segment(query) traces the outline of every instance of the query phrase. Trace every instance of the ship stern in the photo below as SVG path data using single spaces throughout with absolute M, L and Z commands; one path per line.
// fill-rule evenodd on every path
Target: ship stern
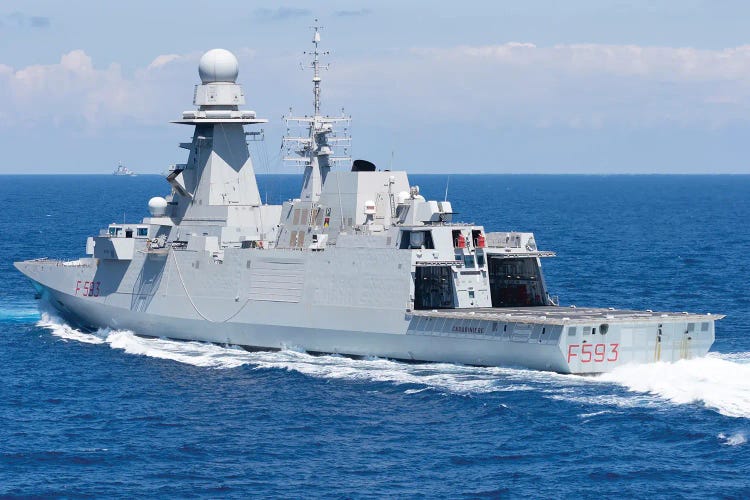
M 707 354 L 715 339 L 715 321 L 722 319 L 724 315 L 664 313 L 666 314 L 654 314 L 647 318 L 642 317 L 635 320 L 595 324 L 567 324 L 560 339 L 560 351 L 567 369 L 564 372 L 576 374 L 594 374 L 608 372 L 623 364 L 642 364 L 658 362 L 671 362 L 702 357 Z

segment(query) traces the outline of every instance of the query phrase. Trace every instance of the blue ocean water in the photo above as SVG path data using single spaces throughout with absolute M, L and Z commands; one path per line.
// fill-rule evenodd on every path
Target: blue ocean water
M 459 219 L 484 223 L 488 230 L 533 230 L 542 249 L 556 250 L 558 257 L 544 261 L 549 288 L 566 304 L 697 311 L 727 314 L 717 326 L 717 342 L 708 358 L 620 370 L 602 377 L 579 377 L 517 369 L 405 364 L 381 359 L 354 360 L 332 356 L 313 357 L 301 352 L 249 353 L 234 348 L 136 337 L 131 332 L 109 331 L 86 334 L 38 314 L 31 286 L 10 265 L 15 260 L 45 256 L 71 258 L 82 255 L 86 237 L 111 222 L 144 217 L 148 198 L 168 191 L 161 176 L 0 176 L 0 496 L 125 497 L 391 497 L 644 497 L 661 498 L 750 497 L 750 338 L 749 250 L 750 176 L 449 176 L 411 176 L 428 198 L 443 199 L 446 185 Z M 299 180 L 293 176 L 260 176 L 261 190 L 273 204 L 296 194 Z

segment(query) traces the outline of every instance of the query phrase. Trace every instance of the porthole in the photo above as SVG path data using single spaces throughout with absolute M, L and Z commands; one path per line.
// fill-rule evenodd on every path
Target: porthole
M 599 328 L 600 334 L 604 335 L 605 334 L 608 332 L 608 324 L 601 324 Z

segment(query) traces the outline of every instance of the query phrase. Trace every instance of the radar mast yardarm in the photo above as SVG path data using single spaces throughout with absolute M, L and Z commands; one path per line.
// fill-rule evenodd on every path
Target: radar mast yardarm
M 341 163 L 347 164 L 352 161 L 348 154 L 351 139 L 347 131 L 352 118 L 344 115 L 333 117 L 321 114 L 321 70 L 329 69 L 329 65 L 321 63 L 320 56 L 329 55 L 328 51 L 320 52 L 320 31 L 323 27 L 318 25 L 316 20 L 316 25 L 311 27 L 314 31 L 312 42 L 314 46 L 313 51 L 304 53 L 312 56 L 312 60 L 307 66 L 313 70 L 313 106 L 314 112 L 312 116 L 295 117 L 291 115 L 285 117 L 288 132 L 291 124 L 301 125 L 306 124 L 308 128 L 306 136 L 292 136 L 288 134 L 283 138 L 282 147 L 286 149 L 287 154 L 284 159 L 292 164 L 305 166 L 300 199 L 304 202 L 310 202 L 311 210 L 319 200 L 323 185 L 328 173 L 334 165 Z M 345 126 L 344 132 L 338 136 L 334 129 L 334 123 L 343 122 Z M 342 155 L 335 155 L 334 147 L 342 147 Z

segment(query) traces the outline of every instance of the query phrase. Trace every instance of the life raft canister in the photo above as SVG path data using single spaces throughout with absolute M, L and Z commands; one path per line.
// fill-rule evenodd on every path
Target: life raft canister
M 485 237 L 483 233 L 479 233 L 478 237 L 477 238 L 477 245 L 475 245 L 479 248 L 484 248 L 486 243 Z
M 462 235 L 464 234 L 459 234 L 459 235 L 456 240 L 456 247 L 459 248 L 465 248 L 466 246 L 466 241 L 464 236 Z

